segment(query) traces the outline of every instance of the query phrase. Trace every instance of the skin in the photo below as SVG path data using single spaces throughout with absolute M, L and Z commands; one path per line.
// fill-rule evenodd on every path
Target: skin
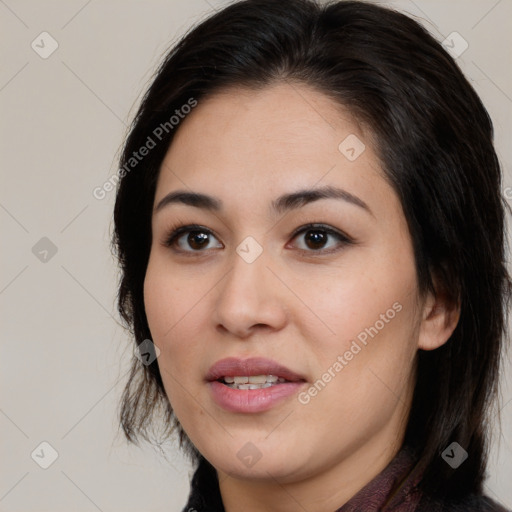
M 260 90 L 229 89 L 203 100 L 182 122 L 162 165 L 155 196 L 155 205 L 170 192 L 181 190 L 205 193 L 221 200 L 224 207 L 216 213 L 185 204 L 170 204 L 152 214 L 153 241 L 144 286 L 145 308 L 154 343 L 161 351 L 158 361 L 166 393 L 182 426 L 196 447 L 217 468 L 225 511 L 297 511 L 298 505 L 311 512 L 332 511 L 344 504 L 390 462 L 401 446 L 414 385 L 417 350 L 438 348 L 450 337 L 459 316 L 441 297 L 419 295 L 411 238 L 399 199 L 383 175 L 370 135 L 347 112 L 323 94 L 305 85 L 280 82 Z M 305 405 L 294 395 L 258 415 L 227 412 L 213 401 L 204 376 L 213 363 L 223 358 L 261 356 L 273 359 L 305 377 L 305 392 L 349 349 L 353 340 L 397 303 L 402 309 Z M 372 212 L 343 200 L 321 199 L 278 215 L 270 210 L 270 204 L 278 195 L 328 185 L 342 188 L 364 201 Z M 201 225 L 212 231 L 206 249 L 187 243 L 187 232 L 173 249 L 164 243 L 175 223 Z M 322 223 L 347 235 L 354 243 L 345 245 L 332 235 L 308 245 L 307 231 L 292 237 L 295 230 L 308 223 Z M 337 147 L 349 134 L 355 134 L 367 148 L 352 162 Z M 255 262 L 247 263 L 235 249 L 249 235 L 264 249 Z M 262 458 L 249 468 L 236 455 L 248 441 L 257 447 Z

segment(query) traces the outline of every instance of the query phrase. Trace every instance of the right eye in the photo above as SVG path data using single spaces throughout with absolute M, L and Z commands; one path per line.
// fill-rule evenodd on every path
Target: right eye
M 210 245 L 212 241 L 217 239 L 210 230 L 201 226 L 195 225 L 187 225 L 172 229 L 170 234 L 166 238 L 164 245 L 173 249 L 179 252 L 198 253 L 215 247 Z M 221 243 L 218 247 L 223 248 Z

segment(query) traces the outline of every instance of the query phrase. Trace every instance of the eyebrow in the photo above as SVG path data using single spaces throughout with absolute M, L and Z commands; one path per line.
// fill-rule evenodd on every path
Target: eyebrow
M 285 194 L 280 196 L 271 203 L 271 210 L 277 214 L 281 214 L 292 209 L 296 209 L 318 200 L 323 199 L 337 199 L 359 207 L 373 216 L 371 209 L 363 200 L 343 189 L 331 186 L 326 186 L 318 188 L 301 190 L 291 193 Z M 154 210 L 154 214 L 160 211 L 165 207 L 172 204 L 183 204 L 214 212 L 218 212 L 222 210 L 223 203 L 220 199 L 201 193 L 178 190 L 168 194 L 160 200 Z

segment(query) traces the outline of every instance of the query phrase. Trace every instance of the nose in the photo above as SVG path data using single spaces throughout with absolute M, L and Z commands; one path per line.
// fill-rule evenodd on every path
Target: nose
M 214 321 L 217 329 L 242 339 L 248 338 L 256 331 L 266 331 L 270 332 L 282 329 L 287 323 L 286 289 L 280 281 L 268 267 L 268 262 L 263 253 L 254 262 L 248 263 L 236 253 L 233 256 L 233 266 L 219 285 L 217 299 L 214 305 Z

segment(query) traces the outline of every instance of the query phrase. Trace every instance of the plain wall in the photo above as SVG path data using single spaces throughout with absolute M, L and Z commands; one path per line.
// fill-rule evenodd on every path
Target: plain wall
M 115 302 L 118 273 L 109 248 L 114 191 L 98 201 L 91 192 L 116 172 L 116 157 L 134 108 L 166 49 L 192 25 L 225 3 L 217 0 L 92 0 L 45 1 L 7 0 L 0 2 L 1 65 L 0 78 L 2 188 L 0 192 L 0 218 L 2 233 L 0 296 L 2 335 L 0 425 L 2 434 L 1 453 L 0 509 L 6 512 L 181 511 L 188 493 L 189 468 L 171 443 L 167 448 L 168 462 L 148 446 L 128 447 L 117 429 L 117 406 L 133 349 L 129 337 L 119 325 Z M 441 41 L 455 30 L 470 44 L 457 60 L 488 108 L 495 125 L 497 150 L 506 173 L 504 187 L 512 187 L 512 73 L 511 0 L 404 1 L 384 2 L 417 17 Z M 501 410 L 503 435 L 494 440 L 486 492 L 512 509 L 512 469 L 512 370 L 509 358 L 504 376 L 510 385 L 504 387 Z M 58 453 L 58 459 L 44 470 L 31 457 L 50 460 L 51 450 L 40 442 L 47 441 Z M 34 40 L 40 53 L 49 52 L 52 42 L 47 36 L 38 36 L 46 30 L 58 43 L 58 49 L 45 60 L 30 46 Z

